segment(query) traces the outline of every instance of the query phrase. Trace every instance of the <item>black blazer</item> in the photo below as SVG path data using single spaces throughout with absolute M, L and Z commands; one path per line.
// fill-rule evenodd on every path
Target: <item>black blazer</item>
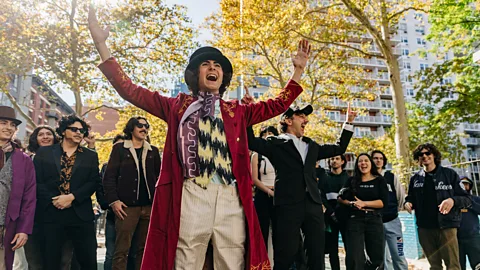
M 303 136 L 303 141 L 308 144 L 308 150 L 305 162 L 304 164 L 300 154 L 296 148 L 292 140 L 287 140 L 282 138 L 271 136 L 266 139 L 256 138 L 251 128 L 247 128 L 249 149 L 266 156 L 271 162 L 275 168 L 276 172 L 274 203 L 276 205 L 292 204 L 300 202 L 305 199 L 307 190 L 311 197 L 317 204 L 322 204 L 320 193 L 316 179 L 316 162 L 319 160 L 343 154 L 346 150 L 353 133 L 343 129 L 339 140 L 334 144 L 326 144 L 320 145 L 309 138 Z
M 79 218 L 84 221 L 93 221 L 94 217 L 91 197 L 100 183 L 99 164 L 97 153 L 87 148 L 83 147 L 83 152 L 77 152 L 77 156 L 72 171 L 70 186 L 71 193 L 76 197 L 72 203 L 72 207 Z M 58 188 L 60 183 L 60 162 L 63 151 L 60 144 L 39 148 L 34 158 L 34 163 L 36 172 L 37 190 L 37 195 L 36 222 L 43 222 L 45 218 L 44 214 L 48 206 L 52 205 L 52 198 L 61 194 Z

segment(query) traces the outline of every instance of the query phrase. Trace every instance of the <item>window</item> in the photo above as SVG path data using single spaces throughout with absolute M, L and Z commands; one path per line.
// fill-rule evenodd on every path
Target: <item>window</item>
M 411 70 L 411 63 L 409 62 L 403 62 L 403 68 L 406 69 Z
M 35 105 L 35 93 L 32 92 L 30 96 L 30 103 L 31 105 Z
M 426 40 L 422 38 L 416 38 L 418 46 L 419 45 L 426 45 Z
M 43 122 L 43 120 L 41 116 L 39 116 L 37 120 L 37 124 L 41 125 Z
M 416 33 L 423 35 L 425 35 L 425 27 L 423 26 L 417 26 L 415 30 Z
M 405 23 L 400 23 L 399 26 L 399 30 L 405 32 L 403 33 L 407 33 L 407 24 Z
M 406 95 L 409 97 L 413 97 L 414 95 L 414 89 L 413 88 L 410 88 L 406 89 Z
M 448 84 L 452 84 L 452 79 L 448 78 L 445 78 L 441 80 L 440 84 L 443 85 Z
M 414 18 L 415 16 L 415 19 L 419 21 L 423 21 L 423 14 L 421 13 L 415 13 Z
M 371 136 L 372 134 L 370 127 L 356 127 L 355 126 L 354 131 L 355 136 L 360 137 Z
M 409 49 L 402 49 L 402 56 L 409 56 L 410 52 L 409 54 Z
M 392 108 L 392 101 L 388 100 L 381 100 L 382 109 L 383 108 L 388 108 L 388 109 Z
M 40 109 L 43 109 L 44 105 L 44 101 L 42 98 L 40 101 Z
M 449 92 L 448 94 L 448 98 L 453 99 L 454 97 L 454 93 L 453 92 Z
M 425 70 L 428 68 L 428 64 L 424 63 L 420 63 L 420 70 L 424 71 Z
M 340 112 L 338 111 L 329 111 L 328 110 L 327 115 L 331 120 L 340 120 Z
M 261 95 L 261 93 L 257 92 L 253 92 L 253 95 L 255 99 L 258 99 Z
M 401 36 L 401 42 L 407 44 L 408 44 L 408 37 L 406 36 Z

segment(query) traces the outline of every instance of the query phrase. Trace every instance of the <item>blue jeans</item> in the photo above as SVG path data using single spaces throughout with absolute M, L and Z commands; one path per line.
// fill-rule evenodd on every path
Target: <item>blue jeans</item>
M 402 225 L 400 220 L 397 216 L 397 218 L 389 222 L 383 224 L 384 228 L 385 237 L 386 243 L 385 269 L 404 270 L 408 270 L 408 265 L 407 261 L 405 257 L 404 248 L 404 244 L 402 232 Z
M 114 220 L 106 219 L 105 232 L 105 238 L 106 252 L 104 266 L 104 270 L 111 270 L 112 268 L 112 262 L 113 256 L 115 249 L 115 243 L 116 235 L 115 226 L 115 222 Z

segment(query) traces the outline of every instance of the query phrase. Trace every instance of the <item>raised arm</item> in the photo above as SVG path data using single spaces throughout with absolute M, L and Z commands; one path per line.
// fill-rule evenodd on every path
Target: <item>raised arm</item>
M 335 144 L 327 144 L 319 145 L 320 149 L 318 153 L 317 160 L 333 157 L 345 153 L 351 138 L 353 135 L 353 125 L 351 124 L 355 119 L 357 112 L 352 111 L 348 103 L 347 114 L 347 122 L 343 126 L 341 135 L 339 139 Z
M 116 90 L 120 96 L 134 105 L 160 118 L 165 121 L 167 121 L 171 106 L 175 99 L 162 96 L 158 92 L 154 92 L 140 86 L 133 84 L 129 77 L 126 75 L 121 67 L 111 55 L 110 51 L 106 45 L 106 41 L 109 36 L 109 27 L 105 28 L 106 29 L 101 28 L 98 22 L 93 5 L 90 5 L 88 20 L 89 29 L 96 48 L 100 55 L 102 62 L 99 67 L 108 80 Z
M 247 131 L 248 145 L 250 150 L 254 151 L 263 155 L 270 159 L 271 163 L 272 161 L 271 150 L 267 141 L 261 138 L 255 137 L 254 131 L 253 131 L 252 127 L 247 127 Z
M 277 116 L 286 111 L 293 102 L 300 94 L 303 90 L 299 84 L 310 54 L 311 47 L 307 40 L 301 40 L 298 46 L 298 50 L 296 54 L 292 59 L 294 70 L 291 78 L 286 85 L 275 99 L 270 99 L 264 102 L 259 102 L 252 104 L 246 105 L 245 117 L 247 122 L 247 126 L 251 126 Z

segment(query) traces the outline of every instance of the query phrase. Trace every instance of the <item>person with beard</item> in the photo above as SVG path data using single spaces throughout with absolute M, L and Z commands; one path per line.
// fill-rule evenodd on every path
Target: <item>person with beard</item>
M 351 207 L 350 216 L 347 222 L 347 239 L 346 262 L 348 270 L 379 269 L 383 269 L 385 244 L 381 210 L 387 205 L 388 199 L 388 189 L 385 179 L 378 172 L 370 155 L 363 153 L 356 158 L 354 170 L 354 175 L 345 184 L 338 197 L 338 201 L 343 204 Z M 369 262 L 366 262 L 365 251 L 369 258 Z
M 281 125 L 283 134 L 279 136 L 266 138 L 267 140 L 256 138 L 251 130 L 247 131 L 250 149 L 267 157 L 273 164 L 277 172 L 274 197 L 275 213 L 277 220 L 274 247 L 274 270 L 288 270 L 293 263 L 298 252 L 299 240 L 298 234 L 301 230 L 305 236 L 305 247 L 307 255 L 307 264 L 309 269 L 324 269 L 324 220 L 321 195 L 318 188 L 315 169 L 318 160 L 339 155 L 344 153 L 353 134 L 353 127 L 350 123 L 354 121 L 356 113 L 351 111 L 349 105 L 347 111 L 347 123 L 345 123 L 339 141 L 335 144 L 318 144 L 309 138 L 303 136 L 308 120 L 308 115 L 314 111 L 310 104 L 303 108 L 291 107 L 282 115 Z
M 385 254 L 385 269 L 402 270 L 408 270 L 408 263 L 405 257 L 404 249 L 404 245 L 401 222 L 398 216 L 398 212 L 402 210 L 405 200 L 405 190 L 399 179 L 390 171 L 385 171 L 386 165 L 388 161 L 384 153 L 378 150 L 374 150 L 371 154 L 376 167 L 380 175 L 384 176 L 389 192 L 389 196 L 388 203 L 383 210 L 382 216 L 384 228 L 386 245 Z
M 433 144 L 429 143 L 425 143 L 417 146 L 413 153 L 414 160 L 417 160 L 422 167 L 410 180 L 408 192 L 404 206 L 406 210 L 410 213 L 415 210 L 416 221 L 418 228 L 418 233 L 420 244 L 430 264 L 430 269 L 435 270 L 443 269 L 442 262 L 446 265 L 447 269 L 460 269 L 459 258 L 459 250 L 457 238 L 457 229 L 460 225 L 461 219 L 461 214 L 460 209 L 470 207 L 472 203 L 468 193 L 462 189 L 458 174 L 452 169 L 441 166 L 441 154 Z
M 135 253 L 136 270 L 140 269 L 147 235 L 155 189 L 155 185 L 160 173 L 161 162 L 158 148 L 149 144 L 146 140 L 150 126 L 146 118 L 139 116 L 130 118 L 124 129 L 124 141 L 117 143 L 113 146 L 103 179 L 105 198 L 115 215 L 115 224 L 116 238 L 113 258 L 112 269 L 123 270 L 127 267 L 128 256 L 131 246 L 135 246 Z M 135 242 L 132 242 L 133 235 L 136 235 Z
M 0 269 L 5 270 L 12 270 L 14 261 L 15 253 L 27 243 L 28 239 L 28 235 L 32 233 L 34 220 L 36 196 L 36 186 L 34 166 L 30 158 L 19 149 L 13 141 L 13 137 L 22 122 L 16 118 L 14 109 L 7 106 L 0 106 Z
M 67 241 L 71 241 L 81 269 L 96 269 L 96 250 L 97 246 L 91 197 L 100 183 L 98 154 L 85 147 L 79 145 L 89 133 L 89 127 L 85 121 L 72 114 L 61 118 L 56 131 L 61 138 L 61 143 L 39 148 L 36 152 L 34 162 L 37 180 L 37 203 L 36 220 L 41 220 L 43 228 L 44 240 L 44 269 L 60 269 L 61 265 L 62 251 Z
M 341 234 L 344 245 L 346 244 L 346 225 L 343 221 L 342 217 L 344 217 L 346 210 L 344 206 L 338 204 L 337 198 L 340 191 L 347 181 L 349 177 L 345 169 L 347 162 L 345 155 L 344 154 L 328 158 L 328 164 L 331 171 L 327 171 L 320 167 L 317 168 L 318 185 L 323 197 L 327 200 L 324 204 L 325 208 L 325 224 L 331 229 L 325 232 L 325 253 L 329 253 L 330 266 L 332 270 L 340 270 L 340 262 L 338 253 L 339 243 L 339 233 Z
M 466 261 L 468 255 L 468 260 L 472 269 L 476 270 L 480 268 L 480 224 L 478 216 L 480 213 L 480 197 L 472 195 L 473 181 L 466 176 L 461 176 L 460 178 L 462 186 L 466 192 L 471 195 L 472 203 L 470 207 L 461 209 L 462 217 L 460 226 L 457 233 L 459 247 L 460 265 L 462 270 L 466 270 Z
M 299 41 L 297 53 L 292 57 L 293 71 L 291 79 L 275 99 L 248 105 L 242 104 L 237 100 L 226 101 L 221 98 L 227 90 L 233 75 L 233 65 L 217 48 L 205 47 L 197 49 L 190 58 L 183 77 L 192 94 L 181 93 L 175 97 L 167 97 L 134 84 L 111 54 L 106 44 L 109 31 L 100 27 L 92 6 L 89 13 L 89 27 L 92 38 L 103 62 L 99 67 L 107 79 L 124 99 L 165 121 L 169 126 L 163 154 L 161 173 L 156 188 L 159 196 L 155 196 L 147 241 L 142 264 L 143 269 L 169 270 L 174 269 L 200 269 L 204 264 L 208 243 L 212 241 L 215 269 L 257 269 L 270 267 L 269 261 L 254 208 L 252 195 L 246 127 L 265 121 L 284 112 L 303 90 L 299 83 L 306 67 L 311 49 L 307 40 Z

